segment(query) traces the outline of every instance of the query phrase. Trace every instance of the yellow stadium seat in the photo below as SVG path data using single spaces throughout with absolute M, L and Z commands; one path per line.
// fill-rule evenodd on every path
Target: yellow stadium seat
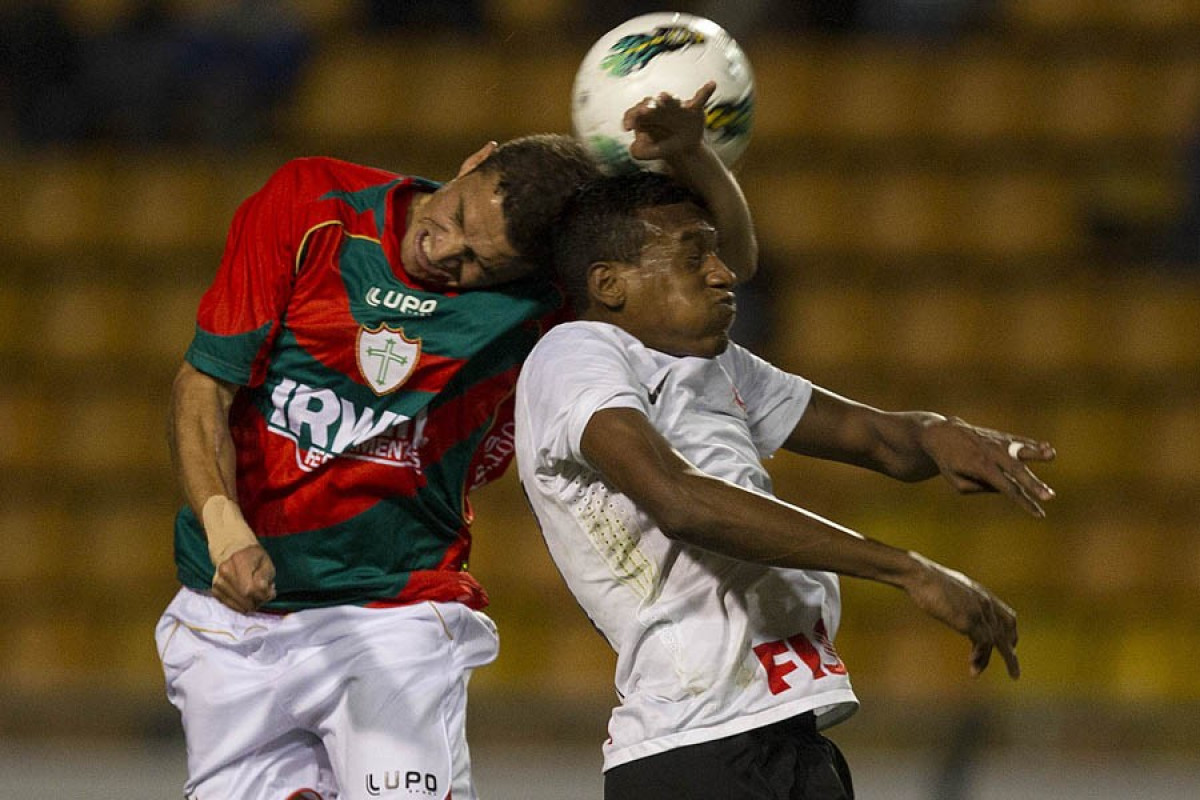
M 994 313 L 1004 334 L 1002 347 L 992 352 L 994 358 L 1028 374 L 1052 374 L 1057 371 L 1081 368 L 1094 364 L 1098 357 L 1096 349 L 1108 347 L 1103 337 L 1097 336 L 1097 332 L 1105 329 L 1104 305 L 1107 297 L 1103 291 L 1079 288 L 1073 285 L 1049 285 L 1040 282 L 1026 289 L 1019 289 L 997 297 L 990 304 L 989 312 Z
M 834 53 L 827 73 L 822 74 L 813 87 L 811 106 L 814 130 L 820 134 L 858 139 L 880 139 L 918 134 L 922 128 L 922 111 L 928 107 L 927 94 L 936 90 L 924 77 L 917 51 L 902 48 L 861 46 Z
M 865 362 L 869 363 L 882 345 L 880 337 L 887 322 L 886 304 L 874 293 L 858 287 L 784 287 L 776 302 L 780 305 L 774 337 L 786 343 L 791 358 L 811 369 Z
M 95 276 L 92 282 L 58 283 L 41 289 L 30 301 L 40 309 L 40 327 L 36 341 L 42 355 L 49 359 L 68 362 L 97 361 L 121 352 L 126 345 L 137 337 L 137 297 L 128 290 L 103 280 L 103 276 Z
M 0 356 L 12 356 L 26 351 L 28 347 L 24 342 L 23 310 L 29 303 L 27 290 L 23 287 L 4 284 L 0 284 Z
M 1197 462 L 1200 457 L 1200 410 L 1191 394 L 1187 395 L 1161 409 L 1150 419 L 1146 421 L 1144 439 L 1153 444 L 1144 455 L 1146 459 L 1139 471 L 1145 470 L 1147 479 L 1160 486 L 1174 487 L 1180 497 L 1190 497 L 1196 501 L 1195 507 L 1200 508 L 1200 475 L 1197 471 Z M 1200 575 L 1200 559 L 1195 565 Z
M 22 171 L 21 183 L 23 191 L 16 228 L 18 238 L 28 246 L 50 250 L 68 247 L 96 247 L 107 242 L 109 226 L 109 210 L 118 202 L 111 196 L 112 176 L 108 163 L 103 159 L 49 154 L 31 159 Z
M 94 634 L 91 626 L 84 620 L 55 614 L 43 610 L 24 615 L 13 623 L 7 638 L 8 646 L 0 650 L 0 676 L 8 690 L 16 692 L 43 692 L 84 687 L 94 680 L 97 667 L 91 645 Z M 29 603 L 35 603 L 37 598 L 29 598 Z
M 1014 169 L 994 174 L 981 174 L 972 181 L 963 208 L 965 251 L 995 258 L 1006 258 L 1053 255 L 1064 256 L 1078 252 L 1080 231 L 1078 210 L 1070 181 L 1049 174 Z
M 1200 368 L 1200 337 L 1196 336 L 1200 316 L 1200 290 L 1191 282 L 1148 279 L 1143 281 L 1131 281 L 1119 286 L 1112 300 L 1110 336 L 1108 342 L 1112 365 L 1135 372 L 1185 370 L 1195 374 Z
M 854 188 L 859 207 L 853 218 L 843 220 L 846 235 L 865 250 L 893 259 L 922 254 L 953 252 L 959 251 L 958 233 L 962 228 L 957 217 L 960 191 L 956 180 L 944 174 L 908 170 L 865 176 L 854 181 Z
M 76 519 L 82 544 L 89 554 L 89 576 L 106 594 L 124 586 L 118 593 L 135 593 L 140 596 L 147 594 L 148 585 L 155 586 L 173 577 L 172 548 L 172 531 L 175 508 L 165 503 L 128 503 L 89 509 Z
M 853 220 L 846 188 L 838 175 L 828 170 L 777 169 L 768 163 L 757 161 L 752 146 L 741 178 L 761 236 L 780 256 L 793 257 L 807 253 L 844 251 L 847 240 L 845 229 L 848 220 Z
M 146 359 L 145 363 L 167 371 L 168 376 L 178 367 L 194 333 L 196 316 L 199 303 L 206 286 L 201 284 L 188 282 L 181 285 L 154 286 L 140 293 L 142 300 L 139 322 L 140 335 L 130 342 L 124 352 Z
M 210 246 L 219 244 L 225 236 L 227 210 L 217 206 L 213 199 L 219 197 L 220 171 L 214 169 L 211 161 L 182 155 L 167 159 L 142 158 L 122 168 L 112 193 L 122 199 L 120 203 L 111 203 L 111 237 L 114 243 L 130 245 L 135 249 Z
M 1111 27 L 1119 22 L 1120 14 L 1116 7 L 1124 4 L 1117 0 L 1009 0 L 1003 5 L 1009 20 L 1025 31 L 1059 33 L 1094 29 L 1100 27 Z
M 930 115 L 931 121 L 938 130 L 930 134 L 948 136 L 960 141 L 982 140 L 991 141 L 1009 138 L 1019 141 L 1029 133 L 1032 116 L 1033 97 L 1039 90 L 1039 66 L 1003 48 L 970 41 L 952 51 L 952 56 L 936 62 L 930 72 L 929 80 L 937 87 L 933 103 L 936 110 Z
M 35 470 L 44 465 L 48 453 L 54 450 L 46 445 L 56 433 L 53 409 L 49 399 L 52 393 L 50 389 L 27 380 L 0 383 L 0 429 L 3 433 L 4 446 L 0 448 L 0 465 L 5 470 L 12 470 L 16 474 L 27 474 L 26 470 Z
M 984 302 L 978 291 L 965 288 L 945 287 L 935 291 L 907 293 L 901 302 L 895 304 L 891 335 L 880 340 L 880 346 L 886 348 L 885 358 L 893 362 L 928 369 L 942 369 L 973 364 L 987 329 Z
M 59 584 L 70 569 L 62 557 L 63 549 L 71 534 L 70 515 L 63 510 L 43 503 L 34 498 L 9 496 L 0 512 L 0 535 L 7 544 L 9 556 L 0 560 L 0 586 L 15 587 L 28 587 L 38 585 Z
M 1061 455 L 1053 466 L 1056 481 L 1086 483 L 1117 480 L 1128 472 L 1130 453 L 1136 450 L 1129 431 L 1129 411 L 1106 398 L 1093 396 L 1082 398 L 1074 395 L 1071 402 L 1050 410 L 1047 416 L 1048 428 L 1042 435 L 1054 444 Z
M 126 475 L 131 470 L 162 475 L 169 474 L 170 464 L 165 440 L 166 420 L 165 386 L 159 393 L 148 394 L 143 387 L 132 385 L 124 389 L 85 393 L 74 391 L 60 395 L 53 413 L 68 414 L 72 420 L 70 449 L 49 449 L 43 454 L 44 466 L 59 470 L 66 474 L 102 474 L 111 471 Z M 53 433 L 44 430 L 43 435 L 49 439 Z

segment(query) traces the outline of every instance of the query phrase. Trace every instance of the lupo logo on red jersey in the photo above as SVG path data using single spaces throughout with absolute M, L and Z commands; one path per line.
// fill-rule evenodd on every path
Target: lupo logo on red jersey
M 271 393 L 272 409 L 267 428 L 273 433 L 287 437 L 295 443 L 297 464 L 303 471 L 311 471 L 334 457 L 346 457 L 400 467 L 421 468 L 419 449 L 424 440 L 425 412 L 419 413 L 415 419 L 385 410 L 377 415 L 371 407 L 359 407 L 328 389 L 312 387 L 286 378 Z

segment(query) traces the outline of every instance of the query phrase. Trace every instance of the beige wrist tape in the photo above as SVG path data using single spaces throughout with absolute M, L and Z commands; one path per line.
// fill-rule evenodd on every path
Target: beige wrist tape
M 209 552 L 214 566 L 218 566 L 234 553 L 249 546 L 258 544 L 258 540 L 244 518 L 237 503 L 222 495 L 214 495 L 205 502 L 201 515 L 204 528 L 207 536 Z

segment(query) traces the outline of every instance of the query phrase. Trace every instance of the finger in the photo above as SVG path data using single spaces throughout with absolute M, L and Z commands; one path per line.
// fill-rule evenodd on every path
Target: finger
M 1011 643 L 1006 641 L 1001 641 L 997 643 L 996 648 L 999 652 L 1005 663 L 1008 674 L 1014 681 L 1020 677 L 1020 667 L 1018 658 L 1015 652 L 1015 643 Z
M 1033 495 L 1037 488 L 1031 489 L 1022 484 L 1019 477 L 1002 471 L 1002 475 L 1007 485 L 1001 488 L 1002 492 L 1034 517 L 1040 519 L 1046 516 L 1044 509 L 1039 502 L 1039 498 Z
M 1024 461 L 1052 461 L 1056 456 L 1056 449 L 1047 442 L 1016 437 L 1012 437 L 1007 446 L 1007 452 L 1012 458 Z
M 1005 663 L 1008 674 L 1014 680 L 1020 677 L 1020 666 L 1015 650 L 1017 643 L 1017 628 L 1015 611 L 1001 600 L 989 592 L 987 596 L 986 612 L 995 649 L 999 652 Z
M 695 108 L 699 106 L 705 106 L 716 90 L 716 82 L 711 80 L 700 87 L 690 100 L 683 104 L 686 108 Z
M 247 597 L 247 606 L 246 613 L 258 610 L 264 604 L 273 599 L 273 592 L 266 589 L 255 588 Z
M 662 92 L 653 100 L 655 107 L 660 108 L 676 108 L 682 106 L 680 99 L 674 95 L 667 92 Z
M 275 598 L 275 570 L 273 564 L 264 552 L 255 565 L 251 575 L 253 587 L 250 594 L 256 608 Z
M 224 605 L 233 610 L 241 613 L 245 613 L 250 610 L 249 606 L 241 596 L 231 590 L 225 581 L 219 577 L 212 585 L 212 593 L 215 598 Z
M 269 593 L 273 598 L 275 589 L 274 574 L 264 574 L 256 577 L 256 586 L 262 593 Z
M 979 465 L 977 469 L 967 473 L 956 473 L 950 476 L 951 483 L 960 493 L 985 492 L 990 491 L 1002 493 L 1033 516 L 1041 518 L 1046 515 L 1034 496 L 1027 493 L 1025 487 L 1008 471 L 1013 462 L 1006 457 L 1002 463 L 998 461 Z
M 655 99 L 647 96 L 638 103 L 626 110 L 622 120 L 623 130 L 633 130 L 638 119 L 656 107 Z
M 985 481 L 972 478 L 968 476 L 960 474 L 947 473 L 947 479 L 953 488 L 958 492 L 962 494 L 987 493 L 993 493 L 999 490 Z
M 976 677 L 982 674 L 986 669 L 989 663 L 991 652 L 993 648 L 991 644 L 986 642 L 977 642 L 973 647 L 970 659 L 971 674 Z
M 255 588 L 252 595 L 256 608 L 274 599 L 276 595 L 276 591 L 273 579 L 261 578 L 257 580 Z
M 1023 490 L 1027 495 L 1040 501 L 1048 501 L 1053 499 L 1056 495 L 1053 489 L 1036 476 L 1029 468 L 1022 464 L 1010 473 L 1011 477 Z
M 1020 483 L 1029 495 L 1044 501 L 1052 499 L 1055 495 L 1054 491 L 1042 481 L 1025 465 L 1024 461 L 1052 461 L 1056 454 L 1054 448 L 1047 443 L 1013 437 L 1006 447 L 1010 459 L 1008 473 Z

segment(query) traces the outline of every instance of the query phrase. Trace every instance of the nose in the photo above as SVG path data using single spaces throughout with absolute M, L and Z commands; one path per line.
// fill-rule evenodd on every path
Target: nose
M 725 288 L 732 287 L 736 281 L 736 277 L 719 256 L 712 254 L 708 260 L 708 267 L 707 280 L 709 285 L 715 288 Z
M 431 243 L 429 254 L 432 261 L 444 268 L 455 270 L 460 266 L 464 255 L 464 247 L 461 237 L 452 232 L 443 232 L 430 237 Z

